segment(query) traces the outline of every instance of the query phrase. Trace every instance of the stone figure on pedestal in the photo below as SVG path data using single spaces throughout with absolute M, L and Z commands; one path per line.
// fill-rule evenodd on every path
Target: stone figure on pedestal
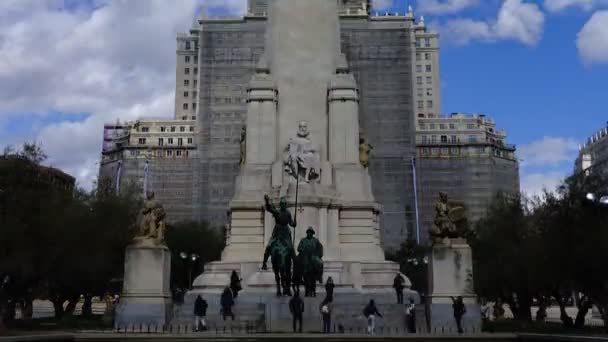
M 308 124 L 306 121 L 301 121 L 298 126 L 298 131 L 296 137 L 291 138 L 285 150 L 284 163 L 286 172 L 294 178 L 298 180 L 300 176 L 308 183 L 319 178 L 321 165 L 318 147 L 314 145 L 309 137 Z
M 159 202 L 155 200 L 155 196 L 154 192 L 148 192 L 141 212 L 141 216 L 138 229 L 134 238 L 134 242 L 138 243 L 147 242 L 151 242 L 158 245 L 164 244 L 164 238 L 166 230 L 166 226 L 164 221 L 166 213 L 163 207 Z
M 369 163 L 371 151 L 373 148 L 373 146 L 369 144 L 365 138 L 362 134 L 360 134 L 359 141 L 359 157 L 360 163 L 364 168 L 368 168 L 369 167 Z
M 322 283 L 323 267 L 322 256 L 323 258 L 323 247 L 319 240 L 313 236 L 316 234 L 313 228 L 309 227 L 306 232 L 307 236 L 300 241 L 298 248 L 297 266 L 301 268 L 301 273 L 304 279 L 306 297 L 316 297 L 316 282 Z
M 431 237 L 436 244 L 447 238 L 449 239 L 466 238 L 468 230 L 468 223 L 466 218 L 464 205 L 465 204 L 453 201 L 448 201 L 448 195 L 442 191 L 439 195 L 439 200 L 436 204 L 435 208 L 436 214 L 434 222 L 430 232 Z
M 296 223 L 292 218 L 291 214 L 287 209 L 287 203 L 285 197 L 280 200 L 280 209 L 278 210 L 271 203 L 269 197 L 265 194 L 265 209 L 272 214 L 275 220 L 275 224 L 271 238 L 265 250 L 262 269 L 266 271 L 268 257 L 270 257 L 275 275 L 277 290 L 277 296 L 286 295 L 291 295 L 291 269 L 292 261 L 295 255 L 290 227 L 296 227 Z

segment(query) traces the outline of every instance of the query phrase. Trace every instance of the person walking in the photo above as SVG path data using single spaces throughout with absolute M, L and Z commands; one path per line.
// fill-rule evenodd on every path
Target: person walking
M 239 276 L 235 269 L 231 272 L 230 288 L 233 294 L 233 297 L 235 300 L 238 296 L 238 292 L 242 290 L 241 282 L 242 280 Z
M 299 297 L 299 292 L 295 292 L 294 296 L 293 296 L 289 302 L 289 308 L 292 315 L 293 323 L 293 332 L 296 333 L 296 326 L 299 322 L 299 327 L 298 332 L 302 334 L 302 326 L 304 307 L 304 303 L 300 296 Z
M 365 308 L 364 307 L 363 313 L 367 320 L 367 331 L 369 335 L 375 335 L 375 316 L 382 317 L 377 308 L 373 299 L 370 299 L 370 301 Z
M 320 306 L 320 311 L 322 315 L 323 323 L 323 333 L 330 333 L 331 331 L 331 321 L 332 305 L 330 301 L 326 298 L 323 301 Z
M 404 280 L 400 273 L 397 273 L 394 279 L 393 288 L 395 289 L 397 297 L 397 304 L 403 304 L 403 296 L 404 284 Z
M 220 302 L 221 306 L 221 313 L 225 322 L 226 318 L 226 317 L 230 316 L 233 321 L 235 318 L 233 311 L 232 313 L 232 308 L 234 304 L 234 300 L 232 292 L 232 290 L 228 287 L 227 286 L 221 296 Z
M 194 304 L 195 326 L 195 331 L 203 331 L 207 330 L 206 321 L 206 313 L 208 306 L 207 301 L 202 298 L 200 294 L 196 299 Z
M 462 322 L 462 318 L 466 312 L 466 308 L 462 296 L 458 296 L 457 298 L 451 297 L 451 298 L 453 302 L 453 312 L 457 327 L 457 330 L 459 334 L 463 334 Z
M 409 302 L 406 306 L 405 310 L 406 318 L 406 326 L 409 333 L 415 333 L 416 331 L 416 319 L 415 314 L 416 316 L 414 300 L 413 298 L 409 298 Z
M 325 285 L 326 295 L 326 300 L 330 302 L 333 302 L 333 294 L 335 286 L 334 282 L 332 277 L 330 275 L 327 280 Z

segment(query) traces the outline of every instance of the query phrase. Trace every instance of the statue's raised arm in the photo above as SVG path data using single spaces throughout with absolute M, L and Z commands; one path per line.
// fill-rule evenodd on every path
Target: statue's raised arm
M 270 201 L 268 194 L 264 195 L 265 205 L 265 210 L 266 210 L 272 214 L 275 218 L 279 215 L 279 212 Z

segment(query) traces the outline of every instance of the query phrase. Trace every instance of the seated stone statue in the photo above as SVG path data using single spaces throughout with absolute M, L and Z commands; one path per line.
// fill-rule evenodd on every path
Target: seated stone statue
M 431 229 L 430 234 L 433 241 L 437 243 L 447 238 L 451 239 L 462 238 L 466 238 L 468 231 L 468 225 L 464 205 L 462 202 L 449 201 L 446 193 L 441 192 L 439 195 L 439 200 L 436 204 L 435 209 L 436 213 L 434 223 Z
M 285 170 L 288 174 L 297 179 L 302 176 L 305 182 L 318 179 L 321 171 L 320 155 L 317 147 L 314 145 L 309 137 L 308 124 L 306 121 L 300 121 L 298 128 L 297 136 L 290 139 L 285 151 L 284 162 Z
M 160 244 L 164 243 L 164 238 L 166 227 L 164 220 L 166 216 L 166 213 L 163 207 L 159 202 L 155 200 L 155 196 L 154 192 L 148 192 L 141 212 L 141 216 L 138 229 L 134 239 L 136 242 L 151 241 L 156 244 Z

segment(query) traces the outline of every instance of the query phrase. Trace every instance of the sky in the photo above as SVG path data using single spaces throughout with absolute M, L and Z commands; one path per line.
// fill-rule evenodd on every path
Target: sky
M 141 117 L 173 117 L 175 78 L 175 35 L 190 28 L 195 17 L 204 11 L 209 15 L 238 15 L 246 12 L 246 0 L 1 0 L 0 5 L 0 146 L 20 145 L 25 141 L 39 141 L 49 156 L 46 163 L 74 175 L 81 187 L 92 189 L 98 171 L 104 123 L 131 120 Z M 608 123 L 608 85 L 608 0 L 375 0 L 374 5 L 378 12 L 404 12 L 410 3 L 417 17 L 424 16 L 426 24 L 441 35 L 440 70 L 442 86 L 442 112 L 484 113 L 494 119 L 508 133 L 508 142 L 517 145 L 520 162 L 522 190 L 529 194 L 537 194 L 544 188 L 553 189 L 573 168 L 579 144 Z

